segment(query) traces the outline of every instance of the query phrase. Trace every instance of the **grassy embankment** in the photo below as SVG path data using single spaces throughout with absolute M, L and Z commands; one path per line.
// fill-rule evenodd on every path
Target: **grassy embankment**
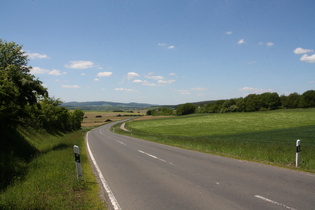
M 104 124 L 107 119 L 114 121 L 128 118 L 123 116 L 117 117 L 118 113 L 122 115 L 125 113 L 99 112 L 87 112 L 82 124 L 84 131 L 78 131 L 67 133 L 40 131 L 29 128 L 20 127 L 16 129 L 2 133 L 1 147 L 0 176 L 1 180 L 0 185 L 0 209 L 105 209 L 106 206 L 99 196 L 100 189 L 88 160 L 84 138 L 87 131 L 97 126 Z M 79 145 L 81 154 L 81 161 L 83 169 L 83 179 L 79 182 L 77 179 L 73 148 L 74 145 Z M 97 119 L 96 115 L 103 115 Z
M 7 181 L 2 183 L 0 195 L 0 209 L 69 209 L 92 208 L 105 208 L 104 204 L 99 197 L 99 187 L 96 178 L 93 176 L 91 167 L 88 160 L 83 139 L 85 134 L 81 131 L 77 131 L 69 133 L 56 133 L 52 134 L 45 131 L 38 132 L 30 128 L 25 128 L 19 127 L 15 134 L 15 143 L 14 147 L 20 149 L 17 155 L 16 149 L 12 149 L 12 154 L 5 164 L 6 174 L 1 177 L 2 181 Z M 73 149 L 73 145 L 79 145 L 81 152 L 81 159 L 84 177 L 80 182 L 77 180 Z
M 131 121 L 126 124 L 126 128 L 132 131 L 132 135 L 144 139 L 149 140 L 193 150 L 261 162 L 289 167 L 295 167 L 295 153 L 296 149 L 295 144 L 297 139 L 301 139 L 301 160 L 300 169 L 308 171 L 315 172 L 315 109 L 295 109 L 293 110 L 281 110 L 261 112 L 241 113 L 208 114 L 204 115 L 192 115 L 158 119 L 150 120 L 137 120 Z

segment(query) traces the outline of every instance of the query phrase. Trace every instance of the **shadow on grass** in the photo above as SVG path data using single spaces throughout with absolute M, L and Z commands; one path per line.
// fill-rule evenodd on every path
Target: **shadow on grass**
M 25 175 L 26 171 L 26 166 L 39 151 L 34 147 L 13 127 L 6 127 L 1 129 L 0 152 L 0 158 L 1 156 L 0 163 L 0 191 L 5 189 L 17 176 L 21 176 Z
M 27 173 L 28 165 L 34 158 L 47 153 L 51 151 L 62 150 L 70 147 L 74 145 L 61 143 L 45 151 L 40 151 L 28 142 L 26 137 L 28 132 L 20 131 L 14 126 L 2 126 L 0 129 L 1 136 L 0 141 L 0 192 L 5 190 L 15 179 L 23 180 Z M 56 131 L 51 130 L 47 131 L 50 135 L 57 136 L 63 136 L 64 133 Z M 27 138 L 33 138 L 29 136 Z

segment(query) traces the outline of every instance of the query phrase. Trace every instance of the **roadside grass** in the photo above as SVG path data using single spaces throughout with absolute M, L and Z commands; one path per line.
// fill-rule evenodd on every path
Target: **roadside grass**
M 97 209 L 106 209 L 105 205 L 99 196 L 99 186 L 90 166 L 86 151 L 84 139 L 84 132 L 78 131 L 67 133 L 48 133 L 44 131 L 39 131 L 29 128 L 22 128 L 20 127 L 15 135 L 20 137 L 18 144 L 22 143 L 33 149 L 31 153 L 29 152 L 23 156 L 32 155 L 28 158 L 15 157 L 10 160 L 10 165 L 15 164 L 17 168 L 11 170 L 12 179 L 8 181 L 5 185 L 1 185 L 0 198 L 0 209 L 84 209 L 88 208 Z M 80 181 L 77 180 L 73 149 L 73 145 L 79 145 L 81 152 L 81 159 L 83 170 L 83 179 Z M 22 145 L 15 145 L 17 149 Z M 3 174 L 1 178 L 7 178 Z
M 115 129 L 115 131 L 123 134 L 132 135 L 144 139 L 188 149 L 227 156 L 242 159 L 289 167 L 295 167 L 295 143 L 297 139 L 301 139 L 301 157 L 300 170 L 315 172 L 315 109 L 296 109 L 292 110 L 281 110 L 261 112 L 245 113 L 232 113 L 182 116 L 173 118 L 167 118 L 151 120 L 145 120 L 129 121 L 126 125 L 127 130 L 132 130 L 132 134 Z

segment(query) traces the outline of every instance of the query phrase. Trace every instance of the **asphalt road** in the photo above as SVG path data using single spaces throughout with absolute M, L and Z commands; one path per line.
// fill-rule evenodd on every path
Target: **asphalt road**
M 87 144 L 103 185 L 107 192 L 114 209 L 132 210 L 193 209 L 256 209 L 299 209 L 304 210 L 315 209 L 315 175 L 246 161 L 238 160 L 186 150 L 119 135 L 107 131 L 114 124 L 109 124 L 93 130 L 87 134 Z

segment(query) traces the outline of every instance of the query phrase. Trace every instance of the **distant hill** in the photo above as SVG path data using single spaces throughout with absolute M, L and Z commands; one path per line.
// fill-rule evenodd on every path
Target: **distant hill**
M 128 103 L 110 102 L 104 101 L 95 101 L 91 102 L 67 102 L 60 105 L 63 106 L 71 110 L 78 109 L 84 110 L 87 111 L 105 111 L 124 110 L 136 110 L 150 108 L 160 106 L 158 105 L 149 104 L 143 103 L 136 103 L 134 102 Z

